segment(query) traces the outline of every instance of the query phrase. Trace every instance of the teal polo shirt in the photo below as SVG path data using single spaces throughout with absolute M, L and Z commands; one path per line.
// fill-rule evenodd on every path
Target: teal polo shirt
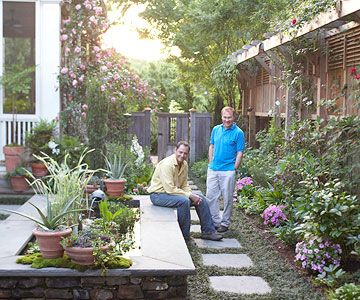
M 230 128 L 226 129 L 223 124 L 218 125 L 214 127 L 211 134 L 210 143 L 214 145 L 214 152 L 213 159 L 209 165 L 209 168 L 215 171 L 228 171 L 235 170 L 235 166 L 236 156 L 238 152 L 243 152 L 245 147 L 245 143 L 244 132 L 234 123 Z

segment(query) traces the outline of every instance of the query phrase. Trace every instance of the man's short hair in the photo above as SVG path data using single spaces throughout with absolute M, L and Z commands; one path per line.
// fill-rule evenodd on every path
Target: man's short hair
M 229 106 L 224 106 L 226 107 L 223 107 L 221 111 L 221 114 L 222 116 L 225 111 L 231 112 L 234 117 L 235 113 L 235 109 Z
M 189 146 L 188 142 L 184 141 L 179 141 L 176 146 L 176 150 L 182 145 L 188 148 L 188 151 L 190 151 L 190 144 Z

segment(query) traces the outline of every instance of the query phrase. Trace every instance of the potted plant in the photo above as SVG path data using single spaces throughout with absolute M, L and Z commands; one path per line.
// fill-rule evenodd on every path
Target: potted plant
M 28 181 L 26 179 L 31 177 L 28 175 L 28 170 L 27 170 L 22 166 L 18 166 L 13 172 L 9 174 L 11 186 L 12 186 L 13 191 L 18 192 L 23 192 L 29 190 L 30 186 Z
M 58 150 L 57 145 L 53 140 L 53 132 L 57 124 L 53 121 L 48 121 L 42 118 L 33 128 L 31 133 L 26 136 L 26 145 L 34 157 L 43 155 L 45 154 L 49 156 L 58 154 Z M 33 173 L 35 177 L 42 177 L 48 174 L 48 170 L 45 166 L 45 164 L 37 159 L 35 159 L 31 165 Z
M 105 160 L 107 167 L 107 173 L 109 178 L 104 180 L 106 188 L 107 194 L 112 197 L 121 196 L 123 195 L 125 188 L 126 179 L 122 177 L 128 164 L 123 161 L 121 156 L 121 152 L 116 153 L 111 156 L 110 161 L 105 155 Z
M 5 92 L 4 113 L 12 113 L 12 125 L 10 134 L 10 140 L 9 144 L 4 146 L 3 150 L 5 158 L 5 162 L 6 172 L 12 173 L 21 162 L 21 156 L 24 152 L 24 147 L 16 143 L 16 113 L 24 106 L 23 103 L 29 102 L 28 100 L 31 87 L 31 82 L 33 78 L 32 74 L 36 71 L 34 66 L 28 67 L 21 66 L 17 64 L 13 64 L 5 69 L 5 74 L 0 78 L 0 82 Z
M 33 230 L 33 234 L 34 234 L 39 245 L 40 250 L 44 258 L 55 258 L 62 257 L 64 250 L 60 244 L 61 238 L 70 235 L 72 231 L 71 228 L 64 225 L 66 222 L 64 217 L 69 214 L 79 211 L 82 211 L 82 209 L 70 209 L 73 203 L 77 199 L 71 199 L 67 204 L 60 212 L 58 215 L 54 213 L 52 201 L 48 195 L 46 198 L 46 210 L 44 214 L 41 209 L 35 205 L 31 203 L 30 204 L 35 208 L 39 215 L 40 219 L 31 216 L 14 210 L 2 209 L 2 210 L 16 214 L 20 215 L 33 221 L 39 226 Z
M 98 227 L 93 225 L 93 222 L 91 225 L 78 232 L 77 234 L 73 233 L 69 236 L 62 239 L 61 243 L 65 250 L 67 255 L 71 258 L 72 262 L 81 265 L 93 265 L 95 262 L 95 255 L 97 251 L 104 251 L 108 250 L 112 241 L 110 235 L 105 233 Z
M 85 188 L 85 191 L 87 195 L 89 195 L 93 193 L 96 190 L 100 188 L 101 188 L 102 180 L 99 176 L 93 175 L 90 179 L 88 183 Z
M 38 212 L 40 219 L 38 219 L 20 212 L 7 210 L 16 214 L 21 215 L 35 222 L 39 226 L 33 232 L 39 242 L 41 254 L 46 258 L 52 258 L 61 257 L 63 253 L 63 249 L 60 243 L 61 236 L 66 236 L 71 234 L 71 227 L 78 223 L 80 212 L 88 209 L 87 203 L 82 201 L 83 192 L 88 180 L 89 176 L 92 176 L 95 171 L 89 169 L 87 164 L 83 163 L 85 155 L 92 151 L 87 151 L 82 154 L 76 167 L 70 169 L 67 163 L 67 156 L 65 156 L 64 161 L 60 164 L 47 155 L 41 156 L 35 156 L 37 159 L 45 164 L 50 174 L 44 178 L 35 178 L 31 173 L 27 173 L 34 181 L 30 184 L 35 187 L 36 194 L 46 195 L 46 210 L 44 214 L 40 208 L 32 204 Z

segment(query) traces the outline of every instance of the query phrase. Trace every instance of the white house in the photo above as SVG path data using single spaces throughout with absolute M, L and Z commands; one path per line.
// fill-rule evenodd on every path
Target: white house
M 0 46 L 0 77 L 3 73 L 4 68 L 15 65 L 19 68 L 35 65 L 36 69 L 31 86 L 31 91 L 26 99 L 16 99 L 18 104 L 15 115 L 12 104 L 14 96 L 10 101 L 9 96 L 4 89 L 0 87 L 0 161 L 4 159 L 2 149 L 5 144 L 14 143 L 23 144 L 26 131 L 30 130 L 34 123 L 41 118 L 52 119 L 56 117 L 60 110 L 60 101 L 58 77 L 60 62 L 60 29 L 61 15 L 60 0 L 9 0 L 5 1 L 0 0 L 0 32 L 2 39 Z

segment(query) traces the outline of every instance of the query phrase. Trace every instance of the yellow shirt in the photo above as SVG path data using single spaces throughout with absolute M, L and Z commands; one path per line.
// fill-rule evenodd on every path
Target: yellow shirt
M 182 162 L 181 168 L 178 164 L 176 159 L 175 154 L 167 157 L 160 161 L 157 165 L 154 174 L 153 174 L 150 187 L 148 188 L 148 192 L 153 193 L 166 193 L 170 194 L 183 195 L 189 197 L 191 193 L 191 190 L 188 184 L 187 178 L 188 174 L 188 165 L 186 161 Z

